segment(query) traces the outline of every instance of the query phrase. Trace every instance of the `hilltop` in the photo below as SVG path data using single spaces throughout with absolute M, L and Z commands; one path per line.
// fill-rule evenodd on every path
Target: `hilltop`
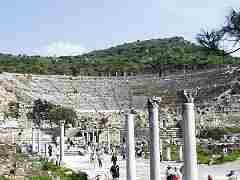
M 26 106 L 26 108 L 30 108 L 35 100 L 40 99 L 56 105 L 60 105 L 68 108 L 72 108 L 80 112 L 93 112 L 105 110 L 112 111 L 124 110 L 132 106 L 137 109 L 146 110 L 146 104 L 148 96 L 158 96 L 162 97 L 161 108 L 166 110 L 167 114 L 171 115 L 177 112 L 178 105 L 177 91 L 188 88 L 199 88 L 200 92 L 195 101 L 198 108 L 199 115 L 206 115 L 205 119 L 211 119 L 216 116 L 211 115 L 218 111 L 219 116 L 224 117 L 228 112 L 236 120 L 239 115 L 238 110 L 240 103 L 239 99 L 240 95 L 239 69 L 238 64 L 240 59 L 229 56 L 219 56 L 179 37 L 174 38 L 156 39 L 127 43 L 114 47 L 108 49 L 95 51 L 79 56 L 57 57 L 59 58 L 34 56 L 26 56 L 22 55 L 16 56 L 4 54 L 0 54 L 0 69 L 2 72 L 0 75 L 0 100 L 1 118 L 12 111 L 9 105 L 19 103 Z M 232 100 L 231 107 L 229 105 L 229 98 Z M 225 123 L 224 119 L 221 123 Z M 225 65 L 232 64 L 233 66 Z
M 239 64 L 239 58 L 235 58 L 230 56 L 221 57 L 195 44 L 185 40 L 181 37 L 171 37 L 173 38 L 155 39 L 127 43 L 106 49 L 102 50 L 93 51 L 89 53 L 77 56 L 64 56 L 56 58 L 52 57 L 30 56 L 21 55 L 15 56 L 8 54 L 0 54 L 0 72 L 21 73 L 27 73 L 45 75 L 69 75 L 76 76 L 80 75 L 97 76 L 102 76 L 117 75 L 130 74 L 134 75 L 154 73 L 158 73 L 160 76 L 184 70 L 186 71 L 197 70 L 201 70 L 218 66 L 224 64 Z

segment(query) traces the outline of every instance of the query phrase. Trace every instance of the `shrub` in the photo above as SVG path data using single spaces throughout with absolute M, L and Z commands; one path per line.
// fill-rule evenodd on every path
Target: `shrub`
M 66 175 L 65 172 L 70 171 L 71 171 L 73 170 L 62 167 L 57 166 L 54 164 L 50 162 L 44 161 L 42 161 L 42 170 L 49 171 L 53 172 L 56 176 L 59 176 L 61 180 L 87 180 L 87 174 L 83 172 L 81 172 L 75 173 L 73 171 L 71 175 Z M 41 180 L 43 179 L 38 179 Z
M 0 176 L 0 180 L 8 180 L 6 177 L 2 176 Z

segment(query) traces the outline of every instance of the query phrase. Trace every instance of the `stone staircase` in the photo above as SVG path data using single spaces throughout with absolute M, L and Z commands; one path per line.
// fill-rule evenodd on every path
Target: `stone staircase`
M 76 80 L 51 78 L 41 78 L 39 77 L 35 78 L 33 77 L 32 81 L 28 84 L 25 90 L 26 94 L 28 93 L 30 97 L 35 98 L 35 99 L 40 98 L 56 104 L 61 104 L 67 106 L 72 106 L 77 109 L 87 110 L 92 109 L 98 110 L 102 109 L 109 110 L 116 110 L 120 109 L 129 104 L 129 94 L 126 82 L 122 81 L 121 83 L 117 81 L 100 79 L 90 79 Z

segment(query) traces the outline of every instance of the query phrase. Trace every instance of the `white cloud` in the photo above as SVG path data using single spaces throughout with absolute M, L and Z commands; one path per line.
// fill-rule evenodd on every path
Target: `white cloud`
M 85 48 L 81 45 L 68 42 L 60 41 L 56 41 L 58 42 L 53 42 L 47 45 L 40 48 L 34 50 L 33 53 L 33 54 L 37 55 L 46 56 L 69 56 L 80 55 L 87 52 L 87 49 Z

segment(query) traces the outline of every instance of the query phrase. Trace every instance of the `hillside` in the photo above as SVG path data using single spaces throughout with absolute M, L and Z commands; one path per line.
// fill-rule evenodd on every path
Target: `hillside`
M 185 40 L 181 37 L 172 37 L 174 38 L 156 39 L 127 43 L 114 47 L 108 49 L 95 51 L 79 56 L 67 56 L 55 58 L 53 57 L 27 56 L 23 55 L 15 56 L 8 54 L 0 54 L 0 72 L 21 73 L 26 73 L 46 75 L 71 75 L 76 76 L 80 75 L 99 76 L 103 76 L 116 75 L 116 71 L 118 75 L 129 74 L 143 74 L 156 73 L 160 75 L 160 76 L 178 72 L 184 69 L 185 71 L 200 70 L 217 66 L 215 65 L 230 64 L 239 64 L 239 58 L 235 58 L 228 56 L 222 57 L 214 54 L 190 42 Z
M 131 106 L 136 109 L 146 111 L 147 98 L 151 96 L 160 96 L 162 99 L 160 108 L 167 117 L 175 117 L 171 120 L 179 118 L 179 108 L 181 108 L 177 93 L 180 89 L 199 88 L 199 94 L 195 99 L 198 125 L 201 119 L 210 123 L 204 123 L 204 126 L 238 126 L 240 101 L 240 67 L 222 67 L 219 68 L 197 71 L 175 75 L 171 75 L 160 77 L 152 75 L 124 76 L 120 77 L 96 76 L 75 76 L 77 77 L 62 75 L 36 75 L 26 74 L 0 73 L 0 111 L 1 109 L 0 119 L 11 112 L 11 106 L 7 107 L 10 104 L 20 103 L 20 112 L 26 112 L 31 110 L 34 101 L 38 99 L 69 108 L 73 108 L 78 114 L 92 114 L 103 111 L 108 112 L 116 112 L 126 110 Z M 19 118 L 24 120 L 26 117 Z
M 10 101 L 17 101 L 24 104 L 32 104 L 33 101 L 39 99 L 45 100 L 52 103 L 74 108 L 74 109 L 95 111 L 96 110 L 116 110 L 125 109 L 131 105 L 138 109 L 146 108 L 145 106 L 147 97 L 154 96 L 161 96 L 163 99 L 161 103 L 163 105 L 169 106 L 171 105 L 175 106 L 178 102 L 177 97 L 177 91 L 184 89 L 199 88 L 200 92 L 195 101 L 198 104 L 215 102 L 217 97 L 220 103 L 223 93 L 236 96 L 236 95 L 240 94 L 239 81 L 239 68 L 235 67 L 232 68 L 224 67 L 219 68 L 176 75 L 172 75 L 160 77 L 152 75 L 144 75 L 119 77 L 79 76 L 75 77 L 63 75 L 38 75 L 24 74 L 4 73 L 0 74 L 1 99 L 3 104 L 6 104 L 6 98 Z

